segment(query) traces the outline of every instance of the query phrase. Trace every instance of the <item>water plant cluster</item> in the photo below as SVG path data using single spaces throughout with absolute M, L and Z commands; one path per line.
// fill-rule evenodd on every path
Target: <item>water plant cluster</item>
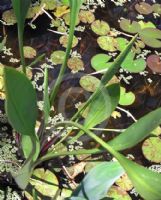
M 133 5 L 137 14 L 133 20 L 121 17 L 118 21 L 119 29 L 114 28 L 102 17 L 98 18 L 97 11 L 107 7 L 105 0 L 42 0 L 38 1 L 24 0 L 12 0 L 12 9 L 3 12 L 1 21 L 5 27 L 16 25 L 17 29 L 19 52 L 20 58 L 17 58 L 7 46 L 8 36 L 4 33 L 0 46 L 2 58 L 8 55 L 10 66 L 0 62 L 0 97 L 5 103 L 5 113 L 1 113 L 3 126 L 0 144 L 0 170 L 2 175 L 10 173 L 19 191 L 13 193 L 9 185 L 6 190 L 11 197 L 5 197 L 5 192 L 0 190 L 1 199 L 31 199 L 35 200 L 47 198 L 52 199 L 86 200 L 115 199 L 132 199 L 132 195 L 147 200 L 161 200 L 161 169 L 158 164 L 161 163 L 161 141 L 160 137 L 161 131 L 160 127 L 161 121 L 161 107 L 156 109 L 137 119 L 125 107 L 134 104 L 137 100 L 137 95 L 126 87 L 136 75 L 145 78 L 149 85 L 153 82 L 152 77 L 161 74 L 160 50 L 161 46 L 161 31 L 154 20 L 144 20 L 144 16 L 152 16 L 155 20 L 161 17 L 161 4 L 154 2 L 149 3 L 142 1 Z M 33 31 L 38 29 L 35 21 L 44 15 L 51 20 L 48 30 L 58 38 L 57 47 L 49 54 L 45 51 L 40 53 L 31 45 L 24 45 L 25 29 L 29 26 Z M 79 79 L 79 86 L 75 89 L 88 94 L 85 102 L 77 102 L 73 116 L 69 117 L 65 114 L 67 109 L 64 102 L 68 99 L 68 90 L 60 94 L 62 84 L 72 80 L 71 76 Z M 87 74 L 87 65 L 83 56 L 77 49 L 85 48 L 82 40 L 88 36 L 82 37 L 88 28 L 95 39 L 93 48 L 100 49 L 89 60 L 90 69 Z M 122 113 L 126 114 L 131 120 L 130 126 L 123 129 L 109 128 L 108 124 L 111 119 L 121 119 Z M 148 168 L 143 166 L 132 154 L 125 154 L 128 150 L 141 144 L 141 153 L 147 161 L 156 164 Z M 13 143 L 8 135 L 7 120 L 12 127 Z M 129 1 L 110 1 L 118 6 L 125 6 Z M 82 178 L 78 181 L 76 180 L 80 173 Z M 88 47 L 84 54 L 87 55 Z M 52 77 L 56 70 L 56 76 Z M 124 12 L 128 12 L 125 7 Z M 14 69 L 14 65 L 19 66 Z

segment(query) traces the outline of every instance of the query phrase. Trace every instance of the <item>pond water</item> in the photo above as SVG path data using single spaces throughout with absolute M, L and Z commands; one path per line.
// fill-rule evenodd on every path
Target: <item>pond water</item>
M 128 106 L 121 106 L 124 110 L 116 110 L 122 115 L 116 119 L 111 117 L 107 124 L 106 121 L 102 126 L 103 128 L 120 129 L 125 129 L 134 122 L 133 118 L 138 119 L 147 113 L 161 106 L 161 77 L 159 73 L 153 73 L 147 66 L 146 73 L 130 73 L 126 71 L 121 71 L 116 75 L 120 80 L 121 86 L 126 88 L 126 90 L 134 93 L 135 97 L 135 102 Z M 79 84 L 80 78 L 87 74 L 95 72 L 91 66 L 91 58 L 98 53 L 107 53 L 107 51 L 102 50 L 98 45 L 97 40 L 97 36 L 91 29 L 91 24 L 80 24 L 85 27 L 85 32 L 80 32 L 76 31 L 76 36 L 81 38 L 78 45 L 72 50 L 79 54 L 84 63 L 84 71 L 80 71 L 77 73 L 71 73 L 71 70 L 68 68 L 54 105 L 56 113 L 62 113 L 62 116 L 68 119 L 74 114 L 77 109 L 75 105 L 86 100 L 90 96 L 89 92 L 84 90 Z M 24 45 L 33 47 L 36 51 L 38 56 L 45 52 L 47 64 L 53 66 L 50 70 L 49 79 L 50 82 L 58 77 L 60 65 L 54 66 L 49 60 L 51 53 L 57 50 L 64 50 L 59 41 L 60 35 L 47 29 L 53 29 L 50 27 L 51 19 L 46 14 L 42 14 L 33 22 L 37 29 L 33 29 L 26 23 L 24 38 Z M 135 5 L 141 1 L 133 0 L 122 5 L 118 6 L 111 1 L 105 1 L 105 7 L 98 6 L 95 12 L 95 18 L 106 21 L 111 28 L 121 31 L 124 38 L 129 39 L 129 37 L 127 33 L 120 29 L 120 24 L 118 20 L 122 18 L 139 21 L 142 18 L 138 19 L 139 14 L 135 8 Z M 19 61 L 11 62 L 11 56 L 15 59 L 19 59 L 18 44 L 16 25 L 6 26 L 1 23 L 0 26 L 0 36 L 7 35 L 6 47 L 11 49 L 12 55 L 7 55 L 1 52 L 0 63 L 7 66 L 19 67 L 20 63 Z M 141 149 L 142 147 L 142 143 L 135 147 L 124 152 L 126 154 L 132 154 L 137 162 L 142 165 L 149 167 L 155 163 L 148 161 L 144 156 Z M 33 77 L 38 79 L 37 85 L 38 98 L 41 103 L 42 100 L 42 90 L 43 76 L 41 72 L 44 60 L 34 66 L 32 71 Z M 143 22 L 152 22 L 157 28 L 161 30 L 161 17 L 156 17 L 152 14 L 144 15 Z M 17 189 L 16 185 L 12 182 L 11 177 L 7 174 L 8 180 L 6 181 L 6 173 L 0 176 L 0 189 L 4 189 L 9 185 Z M 0 15 L 1 19 L 5 11 L 11 8 L 10 1 L 4 0 L 0 0 Z M 157 54 L 161 53 L 161 49 L 157 47 L 157 49 L 146 46 L 144 49 L 145 57 L 145 61 L 148 55 L 157 53 Z M 82 137 L 83 144 L 86 149 L 98 145 L 93 142 L 89 141 L 86 137 Z M 111 131 L 111 134 L 103 133 L 105 140 L 107 140 L 114 137 L 117 133 Z M 142 198 L 134 196 L 133 191 L 130 194 L 132 199 L 140 199 Z M 4 104 L 2 99 L 0 103 L 2 112 L 4 112 Z M 57 160 L 64 164 L 68 163 L 68 159 Z M 105 160 L 111 159 L 110 155 L 102 155 Z M 60 176 L 62 171 L 58 173 L 60 180 L 64 181 L 64 175 Z M 145 1 L 150 4 L 155 4 L 152 0 Z M 33 60 L 31 59 L 26 59 L 28 65 Z M 131 113 L 132 117 L 126 114 L 127 110 Z M 48 163 L 44 163 L 43 167 L 48 167 Z M 101 74 L 97 74 L 96 77 L 100 79 Z M 52 11 L 46 11 L 51 15 L 53 16 Z M 8 126 L 9 133 L 12 131 L 9 125 Z M 7 125 L 1 122 L 2 127 Z M 0 133 L 0 138 L 4 137 Z M 78 180 L 82 179 L 82 177 L 78 177 Z M 160 4 L 159 0 L 155 2 Z M 149 51 L 147 55 L 145 51 Z M 99 130 L 97 133 L 100 134 Z M 31 20 L 30 18 L 27 22 Z

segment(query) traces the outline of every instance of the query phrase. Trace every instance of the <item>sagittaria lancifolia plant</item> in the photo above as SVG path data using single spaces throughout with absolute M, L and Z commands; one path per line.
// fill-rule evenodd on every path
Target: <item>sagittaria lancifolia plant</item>
M 69 121 L 59 122 L 53 127 L 56 131 L 59 127 L 70 128 L 75 127 L 79 130 L 76 136 L 71 139 L 68 139 L 70 130 L 65 137 L 61 137 L 61 130 L 59 140 L 55 143 L 55 147 L 60 143 L 65 141 L 69 143 L 79 139 L 84 133 L 100 144 L 100 148 L 87 150 L 85 149 L 70 152 L 64 151 L 58 153 L 57 151 L 53 150 L 48 151 L 44 156 L 40 152 L 43 140 L 43 137 L 50 113 L 50 109 L 53 104 L 63 78 L 66 68 L 68 58 L 70 54 L 76 21 L 82 1 L 83 0 L 68 0 L 62 2 L 69 3 L 70 9 L 70 29 L 67 49 L 65 58 L 56 81 L 48 93 L 48 70 L 45 68 L 44 85 L 44 101 L 43 118 L 38 131 L 36 132 L 35 126 L 38 115 L 36 92 L 32 85 L 30 80 L 26 76 L 26 68 L 23 49 L 23 38 L 25 19 L 30 4 L 30 0 L 12 0 L 13 9 L 16 15 L 18 30 L 20 55 L 23 73 L 9 67 L 4 67 L 5 82 L 6 100 L 5 102 L 8 119 L 13 128 L 18 132 L 21 138 L 21 144 L 24 156 L 26 160 L 23 165 L 16 174 L 13 173 L 12 175 L 19 187 L 24 190 L 27 186 L 33 171 L 39 164 L 55 157 L 60 157 L 66 155 L 95 154 L 101 153 L 106 151 L 110 153 L 119 161 L 111 163 L 103 162 L 101 166 L 96 166 L 84 179 L 77 189 L 73 193 L 71 199 L 100 199 L 104 197 L 111 186 L 124 171 L 127 173 L 138 193 L 146 200 L 161 200 L 161 174 L 153 172 L 143 167 L 128 159 L 119 152 L 120 151 L 133 147 L 148 136 L 161 122 L 161 107 L 143 117 L 119 135 L 107 143 L 90 130 L 108 118 L 115 109 L 118 103 L 120 93 L 119 88 L 119 84 L 108 85 L 108 83 L 118 70 L 126 56 L 130 51 L 138 35 L 135 36 L 115 60 L 108 70 L 102 77 L 99 87 L 97 89 L 90 97 L 81 109 Z M 88 114 L 83 125 L 79 123 L 80 115 L 88 106 L 90 112 Z M 94 180 L 96 184 L 91 184 Z M 102 175 L 99 177 L 100 171 Z

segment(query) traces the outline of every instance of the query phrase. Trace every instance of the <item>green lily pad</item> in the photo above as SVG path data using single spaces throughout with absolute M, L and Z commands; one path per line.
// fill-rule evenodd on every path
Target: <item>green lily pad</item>
M 122 68 L 128 70 L 130 72 L 136 73 L 139 72 L 144 71 L 146 67 L 146 61 L 142 58 L 141 58 L 134 60 L 135 54 L 136 53 L 130 52 L 125 59 L 121 65 Z
M 106 22 L 102 20 L 98 20 L 94 21 L 91 25 L 91 27 L 92 31 L 98 35 L 104 36 L 108 34 L 110 30 L 110 28 L 107 22 Z
M 43 6 L 45 3 L 45 10 L 54 10 L 55 9 L 57 4 L 57 0 L 41 0 L 41 5 L 39 6 Z
M 82 60 L 80 58 L 76 57 L 73 57 L 69 59 L 67 63 L 67 65 L 73 72 L 77 72 L 83 70 L 84 70 L 84 64 Z
M 106 54 L 96 54 L 96 55 L 92 57 L 91 61 L 91 65 L 96 71 L 105 70 L 103 69 L 108 69 L 111 65 L 112 64 L 107 62 L 112 58 L 112 57 Z
M 122 19 L 120 22 L 120 27 L 123 31 L 134 34 L 135 33 L 137 33 L 141 28 L 139 23 L 135 21 L 133 21 L 131 22 L 130 20 L 126 19 Z
M 141 28 L 141 29 L 148 28 L 156 28 L 156 26 L 151 22 L 145 22 L 141 20 L 142 21 L 137 22 L 140 24 Z
M 30 181 L 31 185 L 33 185 L 37 191 L 41 193 L 41 194 L 45 196 L 52 197 L 52 198 L 56 195 L 56 191 L 57 192 L 59 188 L 59 184 L 57 178 L 51 171 L 47 170 L 46 171 L 42 168 L 39 168 L 39 169 L 34 170 L 33 174 L 33 178 Z
M 60 50 L 56 50 L 58 51 L 54 51 L 51 55 L 50 58 L 53 64 L 55 65 L 62 64 L 64 60 L 65 54 L 65 52 Z
M 118 44 L 117 48 L 119 51 L 123 51 L 126 47 L 128 43 L 128 40 L 124 38 L 120 37 L 119 37 L 117 38 L 116 39 Z
M 133 187 L 133 185 L 129 178 L 128 178 L 127 174 L 124 174 L 114 183 L 121 188 L 126 191 L 130 191 Z
M 146 140 L 144 142 L 142 146 L 142 151 L 146 159 L 152 162 L 159 163 L 161 162 L 161 139 L 158 137 L 151 137 Z
M 112 186 L 108 192 L 108 197 L 111 197 L 115 200 L 132 200 L 128 193 L 119 187 L 115 186 Z
M 81 87 L 85 90 L 89 92 L 94 92 L 96 90 L 100 83 L 100 80 L 97 78 L 93 76 L 89 75 L 84 75 L 86 76 L 81 77 L 80 82 Z
M 81 22 L 90 24 L 94 22 L 95 18 L 94 14 L 90 11 L 86 10 L 81 10 L 79 14 L 79 18 Z
M 153 9 L 154 12 L 159 14 L 160 16 L 161 14 L 161 4 L 154 4 L 152 5 Z
M 2 18 L 7 24 L 12 25 L 17 23 L 15 15 L 13 9 L 9 10 L 8 10 L 4 12 L 3 11 Z
M 151 14 L 153 11 L 153 7 L 149 4 L 145 2 L 140 2 L 142 3 L 137 3 L 135 6 L 135 8 L 137 11 L 138 12 L 141 14 L 146 15 Z
M 139 31 L 139 35 L 143 42 L 148 46 L 155 48 L 161 48 L 161 31 L 159 29 L 153 28 L 146 28 L 144 29 L 143 29 Z
M 70 13 L 65 13 L 67 14 L 63 15 L 63 18 L 67 26 L 68 25 L 70 24 Z M 80 19 L 78 18 L 77 17 L 76 24 L 77 26 L 80 22 Z
M 60 44 L 64 47 L 67 48 L 68 38 L 68 36 L 66 35 L 62 36 L 61 36 L 59 40 Z M 77 46 L 78 42 L 78 38 L 74 36 L 72 46 L 72 48 Z
M 133 104 L 135 100 L 135 96 L 134 93 L 130 92 L 127 92 L 126 94 L 126 89 L 122 87 L 121 88 L 119 104 L 123 106 L 127 106 Z
M 97 42 L 101 49 L 103 49 L 103 50 L 112 52 L 117 51 L 117 48 L 118 44 L 116 39 L 112 37 L 108 36 L 100 36 L 99 38 L 98 36 Z
M 151 132 L 151 134 L 156 135 L 154 136 L 158 136 L 161 135 L 161 129 L 159 125 L 158 127 Z
M 23 47 L 24 51 L 24 55 L 26 59 L 27 58 L 31 59 L 35 57 L 36 57 L 37 53 L 35 49 L 29 46 L 25 46 Z

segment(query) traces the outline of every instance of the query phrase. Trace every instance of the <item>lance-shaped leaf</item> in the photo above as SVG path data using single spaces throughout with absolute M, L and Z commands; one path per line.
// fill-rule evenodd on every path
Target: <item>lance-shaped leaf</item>
M 14 8 L 14 13 L 15 13 L 18 25 L 20 28 L 22 32 L 23 32 L 25 20 L 27 13 L 28 10 L 31 2 L 31 0 L 12 0 L 13 10 Z
M 140 119 L 135 123 L 131 125 L 131 126 L 118 136 L 116 137 L 112 140 L 107 143 L 116 150 L 123 150 L 134 146 L 140 142 L 150 134 L 155 128 L 161 124 L 161 108 L 159 108 L 156 110 L 151 112 Z
M 37 115 L 36 93 L 31 83 L 25 75 L 20 72 L 19 72 L 14 69 L 7 67 L 6 66 L 4 70 L 5 80 L 6 102 L 6 110 L 9 121 L 14 129 L 19 133 L 23 135 L 27 135 L 32 136 L 35 134 L 35 127 Z
M 115 109 L 119 101 L 120 95 L 120 88 L 119 84 L 111 84 L 113 85 L 109 85 L 107 88 L 103 88 L 102 91 L 99 96 L 96 97 L 91 103 L 89 107 L 89 112 L 85 120 L 85 122 L 84 126 L 87 128 L 92 128 L 104 121 L 105 119 L 109 118 L 111 114 Z
M 89 172 L 85 177 L 76 190 L 74 191 L 73 196 L 86 198 L 86 196 L 88 200 L 96 200 L 101 199 L 106 196 L 107 192 L 109 189 L 114 183 L 124 172 L 123 168 L 122 168 L 118 162 L 104 162 L 100 164 L 99 164 L 89 171 Z

